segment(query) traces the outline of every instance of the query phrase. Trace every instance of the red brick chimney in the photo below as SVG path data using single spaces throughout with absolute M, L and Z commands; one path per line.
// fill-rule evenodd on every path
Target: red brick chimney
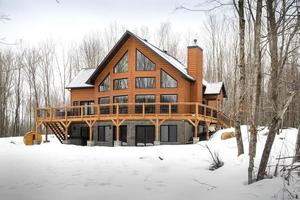
M 191 93 L 190 91 L 191 97 L 191 102 L 197 102 L 202 103 L 203 91 L 202 85 L 203 73 L 203 50 L 197 45 L 196 44 L 196 39 L 195 41 L 195 45 L 191 46 L 188 46 L 187 51 L 187 62 L 188 74 L 194 78 L 195 80 L 196 81 L 191 84 Z

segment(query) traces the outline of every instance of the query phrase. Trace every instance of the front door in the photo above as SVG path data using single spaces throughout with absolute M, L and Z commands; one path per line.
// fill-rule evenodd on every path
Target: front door
M 87 141 L 89 136 L 89 127 L 85 126 L 82 126 L 80 131 L 81 143 L 82 146 L 86 146 L 87 145 Z
M 149 144 L 153 144 L 154 143 L 155 135 L 155 126 L 149 125 L 140 125 L 136 126 L 136 145 L 139 146 L 143 145 L 145 146 Z

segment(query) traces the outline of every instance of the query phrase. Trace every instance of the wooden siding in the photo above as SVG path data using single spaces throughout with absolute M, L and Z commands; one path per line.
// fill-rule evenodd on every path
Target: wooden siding
M 128 103 L 135 103 L 135 95 L 142 94 L 155 94 L 156 102 L 160 102 L 160 94 L 174 94 L 178 95 L 178 102 L 190 102 L 190 91 L 191 83 L 185 79 L 179 71 L 170 65 L 141 43 L 131 36 L 123 45 L 121 48 L 98 76 L 95 82 L 95 87 L 92 89 L 71 89 L 71 103 L 74 101 L 93 100 L 97 103 L 99 97 L 110 97 L 110 102 L 113 102 L 113 96 L 128 95 Z M 136 71 L 136 48 L 141 52 L 153 62 L 155 63 L 155 71 Z M 169 74 L 178 81 L 178 88 L 160 88 L 160 73 L 161 69 L 165 70 Z M 135 77 L 155 77 L 155 88 L 135 88 Z M 113 69 L 114 67 L 122 57 L 127 50 L 128 52 L 128 72 L 120 73 L 113 73 Z M 122 90 L 113 90 L 113 80 L 121 78 L 128 78 L 128 89 Z M 110 87 L 108 91 L 100 92 L 98 88 L 100 84 L 109 73 L 110 75 Z

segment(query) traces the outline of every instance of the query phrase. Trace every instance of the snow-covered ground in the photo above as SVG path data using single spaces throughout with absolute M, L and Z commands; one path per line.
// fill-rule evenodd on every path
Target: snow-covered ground
M 222 199 L 238 200 L 259 199 L 264 200 L 281 198 L 283 183 L 283 178 L 267 179 L 247 186 L 248 148 L 248 142 L 247 127 L 243 126 L 243 139 L 246 152 L 244 156 L 236 157 L 237 153 L 235 137 L 221 142 L 220 136 L 223 130 L 215 134 L 210 141 L 203 142 L 193 145 L 174 145 L 146 147 L 86 147 L 70 145 L 60 145 L 55 137 L 50 137 L 51 142 L 36 146 L 24 146 L 21 137 L 0 139 L 0 199 L 7 200 L 13 199 L 44 200 L 62 199 L 66 200 L 85 199 L 134 199 L 188 200 L 199 199 L 203 200 L 207 199 L 212 200 Z M 297 133 L 297 129 L 284 129 L 280 135 L 276 137 L 272 152 L 271 165 L 276 162 L 275 158 L 282 149 L 283 155 L 293 155 L 295 140 Z M 206 143 L 212 150 L 218 152 L 225 163 L 223 167 L 214 171 L 209 171 L 208 168 L 211 163 L 209 153 L 204 146 Z M 266 137 L 266 129 L 259 132 L 257 156 L 260 157 Z M 257 157 L 256 166 L 259 160 Z

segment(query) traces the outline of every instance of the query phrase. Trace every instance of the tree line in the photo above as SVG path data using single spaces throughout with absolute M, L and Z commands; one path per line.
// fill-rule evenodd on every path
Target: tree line
M 204 51 L 204 77 L 208 82 L 224 81 L 227 91 L 228 97 L 224 102 L 222 110 L 235 120 L 236 136 L 239 156 L 244 153 L 244 149 L 240 129 L 240 124 L 248 124 L 250 128 L 250 138 L 248 179 L 249 183 L 263 178 L 274 139 L 280 128 L 285 127 L 298 127 L 300 123 L 300 48 L 300 21 L 299 0 L 231 0 L 224 4 L 213 0 L 208 3 L 213 5 L 208 9 L 197 9 L 180 6 L 174 10 L 185 9 L 191 11 L 207 12 L 208 16 L 199 32 L 183 31 L 175 31 L 170 23 L 164 22 L 156 29 L 151 29 L 146 26 L 135 28 L 134 32 L 180 60 L 182 63 L 186 63 L 186 46 L 190 45 L 197 36 L 201 36 L 198 40 Z M 69 45 L 60 45 L 51 39 L 43 41 L 34 46 L 24 43 L 9 47 L 2 45 L 0 56 L 0 137 L 22 135 L 27 131 L 32 129 L 34 121 L 34 107 L 69 105 L 68 93 L 64 88 L 72 79 L 81 68 L 97 66 L 127 28 L 116 23 L 112 24 L 100 31 L 88 34 L 80 42 Z M 257 131 L 259 126 L 269 126 L 269 133 L 256 178 L 253 178 L 254 159 L 256 155 L 256 149 Z M 223 15 L 218 14 L 221 9 L 227 10 Z

